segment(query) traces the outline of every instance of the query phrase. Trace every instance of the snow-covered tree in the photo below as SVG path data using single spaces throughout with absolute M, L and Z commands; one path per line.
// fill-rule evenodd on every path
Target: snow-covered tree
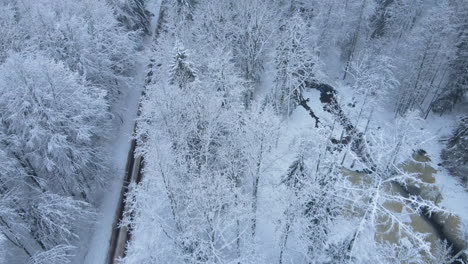
M 136 34 L 125 29 L 116 17 L 118 12 L 114 1 L 99 0 L 57 1 L 41 0 L 36 1 L 0 0 L 0 118 L 0 154 L 2 171 L 0 175 L 0 233 L 9 254 L 5 257 L 7 263 L 13 256 L 16 262 L 27 263 L 67 263 L 77 250 L 72 245 L 78 241 L 79 226 L 90 225 L 94 217 L 93 210 L 97 191 L 106 183 L 107 169 L 106 154 L 101 150 L 109 131 L 109 120 L 121 111 L 119 104 L 124 94 L 131 91 L 136 65 L 139 59 L 136 52 Z
M 314 262 L 325 263 L 330 257 L 329 248 L 334 246 L 334 242 L 329 239 L 332 234 L 332 229 L 335 221 L 343 209 L 343 200 L 336 195 L 338 182 L 344 180 L 339 173 L 337 158 L 333 153 L 328 153 L 326 135 L 330 131 L 322 130 L 316 133 L 315 138 L 325 139 L 321 141 L 313 141 L 304 139 L 299 150 L 299 154 L 291 165 L 282 181 L 288 191 L 287 199 L 289 204 L 285 210 L 282 222 L 280 246 L 279 263 L 284 263 L 288 254 L 293 260 L 295 254 L 299 253 L 308 262 Z M 289 248 L 288 241 L 295 248 Z
M 251 222 L 251 231 L 252 237 L 255 237 L 257 221 L 258 197 L 260 183 L 262 179 L 263 171 L 267 158 L 267 154 L 271 151 L 275 144 L 277 139 L 278 123 L 277 119 L 274 114 L 273 109 L 269 107 L 265 108 L 259 105 L 252 105 L 252 109 L 247 112 L 244 120 L 245 126 L 244 130 L 243 151 L 246 158 L 247 181 L 250 186 L 251 196 L 252 215 Z
M 34 170 L 40 180 L 54 181 L 54 185 L 48 187 L 59 193 L 76 195 L 85 198 L 96 183 L 102 182 L 101 174 L 95 173 L 101 170 L 103 162 L 100 150 L 94 146 L 105 133 L 106 129 L 106 112 L 105 91 L 88 86 L 75 74 L 69 71 L 63 64 L 54 62 L 44 57 L 25 54 L 12 56 L 1 66 L 0 83 L 0 88 L 3 95 L 0 104 L 1 109 L 2 131 L 9 151 L 18 157 L 20 162 L 27 164 L 28 169 Z
M 113 11 L 105 1 L 61 1 L 58 5 L 47 0 L 29 1 L 15 1 L 10 4 L 15 8 L 16 14 L 14 27 L 17 34 L 24 35 L 24 41 L 21 45 L 22 49 L 14 51 L 35 51 L 44 53 L 44 55 L 63 62 L 69 69 L 81 75 L 94 85 L 106 90 L 108 99 L 111 107 L 116 107 L 115 103 L 121 98 L 121 94 L 129 92 L 133 74 L 138 61 L 134 33 L 125 31 L 114 16 Z M 115 109 L 114 113 L 120 112 Z
M 359 43 L 362 39 L 366 40 L 368 34 L 366 26 L 367 21 L 366 16 L 368 16 L 374 12 L 372 2 L 367 0 L 363 0 L 358 7 L 359 13 L 357 21 L 353 21 L 356 25 L 353 33 L 351 37 L 349 45 L 346 45 L 347 48 L 344 53 L 346 60 L 346 64 L 345 71 L 343 79 L 346 79 L 350 64 L 353 60 Z M 350 6 L 348 6 L 348 1 L 346 1 L 345 8 L 353 8 Z
M 245 225 L 250 222 L 251 210 L 247 198 L 251 194 L 243 189 L 243 183 L 247 181 L 244 162 L 246 162 L 239 139 L 244 136 L 239 112 L 244 108 L 240 107 L 240 98 L 236 98 L 231 81 L 218 66 L 230 68 L 226 62 L 214 60 L 204 60 L 214 65 L 200 64 L 200 80 L 195 81 L 195 75 L 187 79 L 186 67 L 180 67 L 175 70 L 173 57 L 155 58 L 161 65 L 154 74 L 154 84 L 147 87 L 146 97 L 143 106 L 142 122 L 139 128 L 139 138 L 146 143 L 140 149 L 145 159 L 145 179 L 132 193 L 136 202 L 132 208 L 139 217 L 129 223 L 135 226 L 134 236 L 140 236 L 147 231 L 159 238 L 147 247 L 158 248 L 156 255 L 151 250 L 143 255 L 135 248 L 130 249 L 126 261 L 148 262 L 152 259 L 170 263 L 189 262 L 224 263 L 230 261 L 247 261 L 250 256 Z M 146 203 L 140 203 L 143 197 L 152 197 L 163 202 L 154 210 L 145 210 Z M 156 220 L 158 226 L 154 228 L 151 218 L 160 213 L 165 214 Z M 159 47 L 167 52 L 171 47 L 161 42 Z M 179 89 L 181 84 L 185 87 L 191 86 L 196 89 Z M 167 72 L 178 73 L 184 74 L 167 74 Z M 233 156 L 239 157 L 233 160 Z
M 188 84 L 195 81 L 197 76 L 196 70 L 193 64 L 190 59 L 188 52 L 183 46 L 180 42 L 176 42 L 176 44 L 173 53 L 173 60 L 171 63 L 169 73 L 171 79 L 171 83 L 181 89 L 186 89 Z
M 450 214 L 445 208 L 440 207 L 430 200 L 424 199 L 420 196 L 412 195 L 406 187 L 411 184 L 422 186 L 427 184 L 419 179 L 414 175 L 400 168 L 399 164 L 411 158 L 414 149 L 426 139 L 417 127 L 417 123 L 421 121 L 414 114 L 404 119 L 396 120 L 394 127 L 384 129 L 391 129 L 391 133 L 385 133 L 385 130 L 376 131 L 368 135 L 369 148 L 375 167 L 371 174 L 360 174 L 361 179 L 357 181 L 351 180 L 352 184 L 343 185 L 344 191 L 353 204 L 354 211 L 357 215 L 358 223 L 349 246 L 349 258 L 358 263 L 370 261 L 374 258 L 381 259 L 390 262 L 396 259 L 398 263 L 405 261 L 399 257 L 405 257 L 405 253 L 408 249 L 413 256 L 414 263 L 423 263 L 434 258 L 431 250 L 432 246 L 424 234 L 417 231 L 411 226 L 411 222 L 404 219 L 422 214 Z M 379 255 L 365 253 L 373 246 L 377 252 L 393 252 L 397 255 Z M 394 234 L 397 243 L 386 243 L 385 234 Z M 393 232 L 396 228 L 399 232 Z
M 18 15 L 15 11 L 15 8 L 13 4 L 6 1 L 0 1 L 0 34 L 3 36 L 0 40 L 0 63 L 3 63 L 7 56 L 9 51 L 16 51 L 24 46 L 24 43 L 26 35 L 24 33 L 17 25 L 16 19 Z
M 0 144 L 3 150 L 2 167 L 6 169 L 1 174 L 0 184 L 11 212 L 1 218 L 2 233 L 12 244 L 21 249 L 29 256 L 33 256 L 38 250 L 46 251 L 62 244 L 68 244 L 76 239 L 74 227 L 75 221 L 91 220 L 90 205 L 83 200 L 89 200 L 92 193 L 103 183 L 104 177 L 105 160 L 98 145 L 106 130 L 106 112 L 105 92 L 97 88 L 85 86 L 85 82 L 63 65 L 40 55 L 18 54 L 9 57 L 5 63 L 0 66 L 0 103 L 1 115 Z
M 361 121 L 367 118 L 367 122 L 370 122 L 369 118 L 371 118 L 373 111 L 380 108 L 386 103 L 393 102 L 399 83 L 395 75 L 395 68 L 393 60 L 389 57 L 382 55 L 370 56 L 366 54 L 360 58 L 356 58 L 352 64 L 351 62 L 349 73 L 353 80 L 352 84 L 353 92 L 352 102 L 350 103 L 352 107 L 358 110 L 355 119 L 353 115 L 352 121 L 355 126 L 359 125 Z
M 147 0 L 117 0 L 116 4 L 118 8 L 119 15 L 118 13 L 117 19 L 129 30 L 135 31 L 140 30 L 146 34 L 150 34 L 150 17 L 155 14 L 150 14 L 146 9 L 146 4 Z
M 430 215 L 444 216 L 451 213 L 434 202 L 412 192 L 413 186 L 434 187 L 404 169 L 404 165 L 427 137 L 420 128 L 422 121 L 414 110 L 426 113 L 431 98 L 440 83 L 445 84 L 444 72 L 454 53 L 449 42 L 453 36 L 452 7 L 445 3 L 400 0 L 292 1 L 223 1 L 205 0 L 201 1 L 174 1 L 165 5 L 159 34 L 152 55 L 152 74 L 145 91 L 137 128 L 138 154 L 144 157 L 144 176 L 142 182 L 131 185 L 126 201 L 131 205 L 122 224 L 130 226 L 131 238 L 123 263 L 430 263 L 447 260 L 448 247 L 436 248 L 438 243 L 431 243 L 426 235 L 413 226 L 412 219 L 433 221 Z M 389 113 L 390 104 L 398 102 L 402 112 L 385 126 L 370 117 L 374 109 L 381 108 Z M 302 105 L 316 121 L 315 126 L 302 110 L 295 111 L 295 105 Z M 284 128 L 278 117 L 278 113 L 292 115 Z M 272 72 L 262 72 L 266 63 L 271 63 Z M 180 16 L 181 7 L 188 7 L 187 15 Z M 320 128 L 314 111 L 320 115 Z M 346 83 L 341 79 L 345 67 Z M 308 87 L 315 88 L 306 93 L 302 92 Z M 316 76 L 322 71 L 328 74 Z M 343 100 L 351 103 L 346 107 Z
M 438 5 L 429 10 L 430 14 L 424 17 L 417 23 L 413 26 L 412 35 L 407 38 L 404 47 L 406 60 L 401 60 L 410 62 L 409 66 L 403 66 L 404 71 L 401 72 L 401 86 L 397 103 L 396 112 L 401 115 L 412 110 L 419 110 L 424 113 L 428 106 L 428 100 L 430 96 L 438 93 L 437 88 L 440 84 L 444 82 L 446 68 L 453 55 L 454 48 L 453 43 L 454 29 L 449 20 L 453 17 L 453 9 L 447 1 L 441 1 Z
M 276 87 L 272 90 L 271 99 L 277 113 L 289 115 L 299 103 L 299 101 L 306 87 L 306 82 L 312 80 L 314 76 L 315 57 L 310 47 L 311 43 L 306 25 L 302 18 L 297 13 L 287 21 L 285 25 L 281 27 L 282 34 L 277 45 L 275 61 L 277 71 L 275 81 Z
M 240 77 L 239 71 L 235 66 L 232 60 L 232 53 L 221 48 L 218 48 L 212 51 L 213 57 L 208 59 L 207 66 L 207 76 L 202 77 L 202 79 L 207 79 L 209 85 L 212 85 L 211 91 L 220 93 L 228 102 L 222 102 L 228 107 L 239 107 L 241 103 L 246 103 L 241 100 L 245 98 L 248 91 L 248 83 Z
M 71 246 L 63 245 L 59 245 L 47 251 L 40 253 L 39 253 L 32 258 L 28 263 L 29 264 L 57 264 L 70 263 L 70 258 L 74 256 L 68 252 L 72 251 L 74 248 Z
M 395 39 L 399 41 L 410 34 L 411 31 L 421 16 L 424 2 L 420 0 L 411 1 L 407 0 L 401 1 L 385 0 L 383 1 L 379 1 L 377 13 L 377 16 L 373 22 L 374 31 L 372 33 L 372 37 L 376 38 Z
M 231 31 L 232 29 L 230 38 L 233 44 L 233 48 L 234 56 L 238 65 L 242 70 L 243 76 L 250 81 L 258 81 L 263 68 L 264 53 L 268 42 L 271 38 L 275 23 L 273 10 L 269 1 L 263 0 L 238 0 L 225 3 L 231 12 L 228 18 L 232 22 Z
M 194 7 L 197 2 L 197 0 L 177 0 L 172 3 L 175 7 L 178 20 L 182 23 L 186 22 L 186 20 L 191 21 L 192 19 L 192 15 Z

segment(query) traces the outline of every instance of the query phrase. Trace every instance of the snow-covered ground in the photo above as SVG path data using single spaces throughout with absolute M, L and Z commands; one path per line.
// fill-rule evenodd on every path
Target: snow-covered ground
M 116 134 L 112 136 L 107 147 L 107 152 L 110 158 L 112 175 L 109 180 L 109 185 L 102 193 L 97 219 L 94 225 L 87 230 L 89 232 L 81 234 L 81 243 L 77 245 L 80 249 L 73 262 L 77 264 L 103 264 L 105 263 L 114 220 L 124 177 L 126 163 L 137 116 L 141 92 L 142 92 L 146 75 L 146 68 L 149 62 L 148 52 L 152 41 L 152 35 L 145 39 L 145 48 L 141 51 L 141 55 L 138 59 L 139 61 L 134 90 L 128 93 L 122 101 L 122 123 Z M 155 15 L 152 18 L 151 32 L 154 32 L 159 16 L 159 12 L 161 4 L 161 0 L 152 0 L 147 3 L 147 9 Z
M 463 110 L 466 112 L 468 109 L 458 109 L 453 114 L 445 116 L 430 115 L 424 124 L 424 129 L 428 130 L 431 135 L 433 135 L 434 139 L 426 143 L 423 147 L 427 152 L 431 160 L 431 166 L 437 170 L 435 176 L 436 180 L 436 184 L 442 196 L 441 205 L 460 217 L 461 223 L 460 230 L 464 235 L 468 237 L 468 190 L 460 183 L 459 179 L 449 174 L 447 170 L 441 166 L 438 165 L 441 161 L 440 155 L 445 143 L 440 141 L 440 139 L 448 138 L 456 127 L 458 113 L 463 114 Z

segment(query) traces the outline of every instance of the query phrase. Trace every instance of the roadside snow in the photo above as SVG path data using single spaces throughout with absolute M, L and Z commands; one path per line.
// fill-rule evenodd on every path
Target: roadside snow
M 93 229 L 94 233 L 88 244 L 81 245 L 86 251 L 77 263 L 92 264 L 101 263 L 105 263 L 107 252 L 112 231 L 112 227 L 122 185 L 127 157 L 136 117 L 139 100 L 142 88 L 141 78 L 139 75 L 139 81 L 137 86 L 133 92 L 129 93 L 126 99 L 127 103 L 125 114 L 123 117 L 123 123 L 117 135 L 109 147 L 109 152 L 112 156 L 111 160 L 112 164 L 112 170 L 114 175 L 111 179 L 112 182 L 104 192 L 104 196 L 100 207 L 97 221 Z

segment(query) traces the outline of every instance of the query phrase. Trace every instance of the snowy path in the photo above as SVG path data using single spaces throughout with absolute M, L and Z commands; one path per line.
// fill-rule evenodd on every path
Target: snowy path
M 134 90 L 128 94 L 124 101 L 123 110 L 122 125 L 109 146 L 109 151 L 114 177 L 105 192 L 98 213 L 97 221 L 90 232 L 94 232 L 89 241 L 82 241 L 80 247 L 82 249 L 77 255 L 73 263 L 88 264 L 103 264 L 105 263 L 115 220 L 115 215 L 118 207 L 121 202 L 121 191 L 124 179 L 129 150 L 131 149 L 132 143 L 132 138 L 139 105 L 140 97 L 144 86 L 144 82 L 146 74 L 146 66 L 148 62 L 148 57 L 149 47 L 152 43 L 152 35 L 145 40 L 145 48 L 142 52 L 142 58 L 139 64 L 136 86 Z M 154 0 L 147 3 L 147 9 L 155 15 L 152 19 L 152 23 L 151 32 L 154 32 L 159 16 L 159 12 L 161 4 L 161 0 Z
M 95 224 L 89 232 L 94 232 L 89 241 L 84 241 L 79 245 L 82 249 L 77 256 L 74 263 L 93 264 L 105 263 L 106 256 L 113 225 L 115 211 L 119 202 L 120 192 L 124 177 L 124 173 L 128 150 L 130 149 L 132 135 L 137 114 L 136 110 L 138 106 L 141 89 L 139 84 L 134 92 L 128 94 L 126 101 L 126 106 L 123 107 L 125 114 L 122 118 L 123 122 L 121 126 L 109 147 L 109 151 L 112 167 L 111 169 L 114 176 L 109 179 L 113 182 L 104 191 L 103 197 L 98 212 L 97 220 Z M 82 237 L 87 235 L 85 233 Z

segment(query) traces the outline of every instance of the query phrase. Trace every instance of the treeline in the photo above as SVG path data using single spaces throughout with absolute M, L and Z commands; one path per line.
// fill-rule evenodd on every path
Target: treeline
M 118 127 L 117 117 L 122 114 L 119 106 L 125 95 L 131 92 L 137 59 L 137 47 L 142 36 L 141 27 L 132 26 L 132 30 L 126 30 L 125 18 L 136 2 L 132 1 L 117 1 L 75 0 L 55 1 L 45 0 L 31 1 L 1 0 L 0 5 L 0 212 L 0 235 L 5 263 L 68 263 L 75 250 L 73 245 L 79 240 L 79 228 L 93 226 L 96 192 L 107 184 L 108 169 L 107 154 L 103 150 L 108 135 Z M 139 19 L 132 16 L 128 19 Z
M 427 136 L 419 130 L 419 123 L 432 111 L 445 114 L 465 98 L 467 73 L 462 71 L 466 26 L 466 1 L 384 1 L 370 0 L 342 1 L 206 0 L 194 1 L 164 1 L 161 22 L 153 52 L 151 72 L 141 110 L 137 136 L 140 155 L 144 157 L 143 181 L 132 188 L 127 198 L 132 207 L 123 222 L 133 234 L 123 263 L 451 263 L 459 257 L 447 243 L 427 240 L 427 236 L 413 227 L 408 219 L 426 213 L 451 214 L 433 202 L 436 197 L 401 195 L 409 184 L 427 185 L 413 174 L 400 169 L 402 162 L 409 160 Z M 393 104 L 394 119 L 389 127 L 380 128 L 371 125 L 373 110 Z M 301 108 L 307 110 L 313 129 L 302 129 L 302 121 L 290 121 L 290 114 Z M 322 83 L 349 86 L 354 93 L 347 106 L 342 103 L 336 89 Z M 320 90 L 322 102 L 313 102 L 306 97 L 314 89 Z M 301 126 L 303 134 L 287 127 Z

